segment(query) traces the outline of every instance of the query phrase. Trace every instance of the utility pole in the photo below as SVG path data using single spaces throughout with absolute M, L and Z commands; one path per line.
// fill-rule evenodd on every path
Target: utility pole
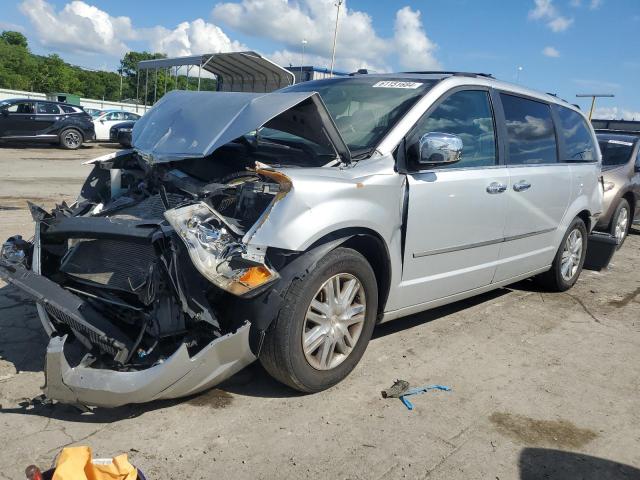
M 121 67 L 118 71 L 120 78 L 120 86 L 119 101 L 122 102 L 122 98 L 123 80 L 122 73 L 122 69 Z
M 305 45 L 307 44 L 307 40 L 303 38 L 302 42 L 302 47 L 301 64 L 300 69 L 301 79 L 302 81 L 302 76 L 304 61 Z
M 339 18 L 340 8 L 344 0 L 340 0 L 334 5 L 337 7 L 336 18 L 333 41 L 332 56 L 330 70 L 330 74 L 332 77 L 333 72 L 335 57 L 336 44 L 337 38 Z
M 577 94 L 576 97 L 581 98 L 590 98 L 592 99 L 588 119 L 589 117 L 589 121 L 591 121 L 595 106 L 596 98 L 612 98 L 616 95 L 610 94 Z

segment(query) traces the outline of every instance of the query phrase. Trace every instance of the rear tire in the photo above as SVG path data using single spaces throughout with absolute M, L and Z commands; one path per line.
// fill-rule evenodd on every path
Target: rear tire
M 610 234 L 616 237 L 618 241 L 617 249 L 620 249 L 625 240 L 630 229 L 631 221 L 631 209 L 628 201 L 623 198 L 620 201 L 612 217 L 610 229 Z
M 373 331 L 377 314 L 378 293 L 375 275 L 370 265 L 362 255 L 354 250 L 341 247 L 329 252 L 305 278 L 294 280 L 286 294 L 279 314 L 267 332 L 260 355 L 260 360 L 267 372 L 277 380 L 301 392 L 318 392 L 336 385 L 352 371 L 362 357 Z
M 586 253 L 587 241 L 587 230 L 584 222 L 581 218 L 577 217 L 571 223 L 564 236 L 555 257 L 550 270 L 536 277 L 537 282 L 543 287 L 551 291 L 562 292 L 570 289 L 576 282 L 579 277 L 582 270 Z
M 78 130 L 74 128 L 67 128 L 61 132 L 60 137 L 60 144 L 64 149 L 73 150 L 78 149 L 82 144 L 84 140 L 82 133 Z

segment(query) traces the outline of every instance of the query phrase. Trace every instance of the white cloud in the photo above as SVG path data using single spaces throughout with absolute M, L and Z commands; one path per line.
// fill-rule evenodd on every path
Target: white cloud
M 433 54 L 438 47 L 427 37 L 421 19 L 421 12 L 418 10 L 414 11 L 410 7 L 406 6 L 396 12 L 396 16 L 394 28 L 394 38 L 400 66 L 406 68 L 422 70 L 436 70 L 441 68 L 440 64 Z
M 0 21 L 0 30 L 5 31 L 13 31 L 24 32 L 25 28 L 21 25 L 8 22 Z
M 40 43 L 61 53 L 70 52 L 83 54 L 94 53 L 119 57 L 129 50 L 129 41 L 147 43 L 144 48 L 174 56 L 243 50 L 251 49 L 232 38 L 218 25 L 222 23 L 238 31 L 282 44 L 274 53 L 260 52 L 284 65 L 299 63 L 302 38 L 307 40 L 305 63 L 323 66 L 330 66 L 336 11 L 335 0 L 243 0 L 216 4 L 212 12 L 215 24 L 200 18 L 179 23 L 174 29 L 160 25 L 148 28 L 135 28 L 129 16 L 114 17 L 97 7 L 80 0 L 71 1 L 59 9 L 47 0 L 21 0 L 19 8 L 33 26 Z M 353 71 L 362 68 L 377 71 L 388 71 L 391 61 L 406 69 L 436 69 L 441 67 L 435 55 L 438 46 L 426 35 L 420 11 L 405 7 L 396 12 L 393 37 L 383 39 L 374 29 L 371 17 L 365 12 L 349 8 L 344 1 L 340 14 L 335 69 Z
M 591 0 L 589 3 L 589 9 L 594 10 L 599 8 L 602 4 L 602 0 Z M 582 0 L 571 0 L 569 4 L 573 7 L 579 8 L 577 7 L 582 7 Z
M 194 54 L 215 53 L 244 50 L 249 49 L 237 41 L 233 41 L 223 32 L 221 28 L 211 23 L 206 22 L 199 18 L 191 22 L 182 22 L 175 29 L 170 30 L 162 26 L 158 26 L 145 32 L 144 36 L 148 37 L 152 51 L 165 53 L 169 56 L 185 56 Z
M 556 48 L 551 46 L 547 46 L 542 50 L 542 54 L 548 57 L 556 58 L 560 57 L 560 53 Z
M 560 32 L 569 28 L 573 23 L 573 18 L 569 18 L 562 16 L 551 0 L 534 0 L 535 8 L 529 11 L 529 18 L 535 20 L 543 21 L 553 32 Z
M 616 107 L 597 107 L 594 111 L 593 118 L 602 119 L 611 119 L 634 120 L 640 120 L 640 111 L 634 111 L 629 109 Z
M 52 6 L 44 0 L 24 0 L 19 6 L 20 11 L 27 17 L 34 27 L 41 43 L 46 46 L 67 51 L 101 53 L 113 55 L 119 55 L 129 50 L 125 42 L 137 37 L 132 27 L 130 17 L 114 17 L 96 7 L 81 1 L 75 1 L 68 3 L 61 11 L 56 12 Z
M 320 65 L 330 64 L 331 53 L 335 23 L 336 8 L 334 0 L 300 0 L 296 1 L 276 0 L 242 0 L 238 3 L 227 2 L 217 4 L 211 13 L 215 20 L 243 33 L 272 40 L 283 44 L 285 48 L 274 53 L 274 59 L 297 65 L 300 60 L 301 40 L 307 39 L 306 50 L 309 59 L 315 58 Z M 336 68 L 346 70 L 361 68 L 370 68 L 378 71 L 387 70 L 388 59 L 391 55 L 402 56 L 399 63 L 408 68 L 430 68 L 438 64 L 433 55 L 436 46 L 425 35 L 419 13 L 406 7 L 397 12 L 394 38 L 381 38 L 374 29 L 371 18 L 367 13 L 349 8 L 346 1 L 340 11 L 339 26 L 336 53 Z M 418 55 L 413 59 L 399 48 L 410 48 Z M 407 36 L 402 39 L 399 34 Z

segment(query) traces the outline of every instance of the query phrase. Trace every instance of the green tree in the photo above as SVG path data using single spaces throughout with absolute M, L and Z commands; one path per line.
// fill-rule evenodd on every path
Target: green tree
M 0 34 L 0 88 L 33 91 L 46 93 L 55 92 L 73 93 L 85 98 L 103 99 L 112 101 L 127 100 L 151 105 L 166 92 L 175 88 L 195 90 L 197 86 L 197 69 L 193 70 L 188 82 L 186 76 L 182 74 L 176 79 L 174 70 L 161 69 L 157 70 L 157 88 L 156 86 L 156 70 L 141 71 L 138 79 L 137 65 L 140 61 L 166 58 L 165 54 L 145 52 L 128 52 L 121 58 L 119 72 L 96 71 L 86 70 L 69 64 L 56 54 L 46 56 L 34 55 L 29 51 L 27 38 L 19 32 L 5 31 Z M 201 78 L 201 90 L 216 90 L 216 80 L 209 78 Z M 148 81 L 145 101 L 145 85 L 148 72 Z
M 28 48 L 28 42 L 26 37 L 22 33 L 15 31 L 4 31 L 0 34 L 0 38 L 10 45 L 19 46 L 26 48 Z

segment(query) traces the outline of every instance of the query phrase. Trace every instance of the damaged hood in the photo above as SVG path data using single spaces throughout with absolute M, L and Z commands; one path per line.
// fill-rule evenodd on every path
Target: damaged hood
M 163 96 L 133 127 L 132 142 L 134 147 L 149 163 L 159 163 L 189 158 L 206 157 L 222 146 L 263 126 L 274 128 L 323 145 L 330 145 L 343 162 L 350 162 L 350 152 L 317 92 L 282 92 L 266 93 L 172 91 Z

